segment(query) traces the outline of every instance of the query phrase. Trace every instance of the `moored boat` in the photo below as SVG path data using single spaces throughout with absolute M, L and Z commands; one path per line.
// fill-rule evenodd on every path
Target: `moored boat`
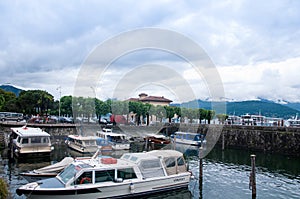
M 10 140 L 9 145 L 10 150 L 18 157 L 31 157 L 39 155 L 44 156 L 50 156 L 51 151 L 55 148 L 51 145 L 50 134 L 48 134 L 48 133 L 39 128 L 38 128 L 23 126 L 24 127 L 19 127 L 11 128 L 11 133 L 9 137 Z
M 190 145 L 197 146 L 202 146 L 203 143 L 206 143 L 205 136 L 205 135 L 194 133 L 188 132 L 184 132 L 178 131 L 171 135 L 171 139 L 173 143 L 177 143 Z
M 129 140 L 128 140 L 126 135 L 121 133 L 116 133 L 109 131 L 97 131 L 96 134 L 97 137 L 102 138 L 108 141 L 111 146 L 112 146 L 113 150 L 126 150 L 130 149 L 130 144 Z
M 151 142 L 157 144 L 168 144 L 170 143 L 170 139 L 167 137 L 161 134 L 147 134 L 146 138 L 145 136 L 145 141 Z
M 286 119 L 285 126 L 290 127 L 300 127 L 300 119 L 298 118 L 298 114 L 293 118 L 291 118 L 287 120 Z
M 97 141 L 98 137 L 94 136 L 88 136 L 72 135 L 68 135 L 68 136 L 65 142 L 66 143 L 68 147 L 81 153 L 94 153 L 96 152 L 98 148 Z
M 136 153 L 126 153 L 119 159 L 106 156 L 95 156 L 89 159 L 75 160 L 58 175 L 54 178 L 43 180 L 37 182 L 29 183 L 18 188 L 16 192 L 19 196 L 23 194 L 32 198 L 61 198 L 65 199 L 70 198 L 129 198 L 156 193 L 188 187 L 191 178 L 191 174 L 187 169 L 186 163 L 182 153 L 174 150 L 153 150 L 155 151 Z
M 68 165 L 75 160 L 71 157 L 65 157 L 65 158 L 61 160 L 61 161 L 54 164 L 27 172 L 24 172 L 20 173 L 21 176 L 25 178 L 28 182 L 33 182 L 44 179 L 54 177 L 60 172 Z

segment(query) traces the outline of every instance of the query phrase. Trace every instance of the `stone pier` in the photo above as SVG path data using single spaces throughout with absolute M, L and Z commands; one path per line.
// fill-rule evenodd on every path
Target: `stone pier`
M 141 126 L 115 126 L 113 131 L 126 133 L 127 135 L 137 137 L 142 137 L 149 133 L 156 133 L 160 132 L 169 135 L 178 130 L 206 134 L 214 137 L 218 140 L 216 144 L 222 146 L 225 148 L 233 148 L 245 150 L 258 151 L 269 153 L 275 153 L 296 156 L 300 156 L 300 128 L 286 127 L 247 126 L 237 125 L 228 125 L 220 126 L 222 125 L 192 124 L 169 124 L 171 125 Z M 53 138 L 60 137 L 65 137 L 70 134 L 94 135 L 97 130 L 101 130 L 101 126 L 97 124 L 91 124 L 81 125 L 75 124 L 67 125 L 61 124 L 63 125 L 37 125 L 41 128 L 50 133 Z M 5 140 L 4 135 L 10 133 L 10 125 L 4 125 L 0 123 L 0 140 L 3 148 Z M 220 132 L 221 127 L 221 134 L 216 132 Z

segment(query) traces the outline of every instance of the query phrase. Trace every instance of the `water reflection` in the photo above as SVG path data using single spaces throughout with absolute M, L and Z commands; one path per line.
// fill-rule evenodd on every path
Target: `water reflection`
M 222 150 L 216 147 L 212 150 L 208 156 L 203 159 L 203 181 L 199 184 L 199 161 L 198 157 L 199 151 L 199 147 L 189 147 L 182 145 L 176 145 L 176 150 L 183 152 L 189 164 L 189 166 L 196 178 L 192 180 L 189 186 L 189 190 L 185 189 L 151 196 L 143 197 L 148 199 L 161 198 L 167 199 L 180 198 L 237 198 L 251 198 L 251 192 L 249 189 L 249 176 L 251 168 L 250 156 L 253 152 L 234 150 Z M 278 155 L 273 155 L 261 153 L 255 153 L 257 170 L 256 180 L 257 186 L 257 198 L 300 198 L 300 159 Z M 67 148 L 63 142 L 57 142 L 53 153 L 49 159 L 36 159 L 21 161 L 17 160 L 9 162 L 6 158 L 5 150 L 1 152 L 0 175 L 8 180 L 13 197 L 11 198 L 22 199 L 25 197 L 19 197 L 15 194 L 15 190 L 20 186 L 27 183 L 19 174 L 19 173 L 35 169 L 49 165 L 59 161 L 67 156 L 74 157 L 90 156 L 93 154 L 82 154 Z M 143 151 L 145 146 L 144 143 L 136 143 L 131 146 L 131 151 Z M 102 155 L 110 155 L 119 158 L 125 151 L 108 152 Z M 175 146 L 169 145 L 162 148 L 172 148 Z

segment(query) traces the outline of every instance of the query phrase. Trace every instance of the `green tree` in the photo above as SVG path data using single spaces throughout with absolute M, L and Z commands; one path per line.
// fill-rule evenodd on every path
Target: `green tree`
M 228 119 L 228 115 L 226 114 L 217 114 L 216 117 L 221 124 L 225 124 L 223 123 L 227 120 L 225 119 Z
M 205 113 L 205 119 L 206 119 L 208 124 L 210 124 L 211 121 L 215 114 L 216 113 L 212 110 L 206 110 Z
M 24 113 L 31 114 L 38 114 L 42 115 L 46 114 L 47 115 L 50 109 L 53 107 L 54 99 L 52 95 L 45 91 L 39 90 L 30 90 L 28 91 L 22 91 L 19 96 L 17 102 L 18 100 L 19 105 L 23 111 Z
M 99 121 L 101 120 L 101 116 L 104 115 L 109 114 L 107 113 L 111 113 L 111 106 L 110 108 L 111 102 L 104 102 L 100 100 L 96 99 L 95 102 L 96 110 L 96 114 Z
M 73 97 L 72 100 L 73 114 L 74 118 L 81 117 L 83 116 L 83 110 L 84 102 L 84 98 L 82 97 Z
M 166 117 L 168 118 L 169 122 L 170 124 L 171 122 L 171 120 L 174 116 L 175 112 L 175 108 L 170 106 L 164 106 L 164 108 L 166 111 Z
M 156 105 L 158 106 L 154 106 L 152 107 L 153 111 L 153 115 L 157 116 L 156 117 L 156 119 L 161 119 L 158 121 L 162 122 L 164 120 L 162 119 L 166 117 L 166 111 L 164 107 L 160 105 Z
M 111 104 L 111 109 L 113 114 L 118 115 L 124 115 L 129 113 L 129 109 L 128 105 L 129 106 L 127 101 L 119 101 L 115 100 L 117 101 L 112 101 Z
M 71 116 L 73 115 L 72 106 L 72 96 L 63 96 L 60 100 L 61 115 L 66 115 Z
M 200 125 L 202 123 L 202 119 L 205 119 L 206 117 L 207 111 L 204 109 L 200 108 L 199 110 L 198 108 L 199 113 L 199 117 Z
M 150 117 L 149 119 L 150 115 L 150 111 L 153 105 L 152 105 L 148 103 L 144 104 L 143 105 L 143 111 L 142 116 L 143 114 L 143 119 L 146 118 L 146 123 L 148 127 L 149 123 Z
M 89 97 L 84 99 L 83 108 L 83 113 L 86 118 L 87 116 L 88 121 L 90 121 L 90 118 L 94 116 L 96 112 L 95 111 L 95 102 L 94 98 L 91 98 Z
M 140 118 L 143 114 L 144 108 L 142 103 L 140 102 L 136 102 L 133 101 L 129 102 L 129 111 L 135 114 L 135 120 L 137 125 L 140 125 L 141 123 Z
M 18 112 L 20 111 L 18 105 L 17 106 L 16 96 L 13 92 L 9 92 L 5 91 L 2 89 L 0 89 L 0 111 L 9 111 Z

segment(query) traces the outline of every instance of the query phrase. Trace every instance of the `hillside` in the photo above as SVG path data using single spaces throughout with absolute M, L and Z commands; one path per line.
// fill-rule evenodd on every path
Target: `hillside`
M 22 90 L 23 89 L 20 89 L 10 85 L 0 85 L 0 89 L 2 89 L 9 92 L 13 92 L 16 96 L 20 96 L 19 95 Z
M 300 111 L 300 103 L 289 103 L 285 105 L 293 109 Z
M 294 116 L 300 111 L 291 108 L 284 105 L 279 104 L 270 102 L 254 101 L 245 101 L 241 102 L 231 102 L 227 104 L 227 114 L 233 115 L 233 114 L 237 115 L 241 115 L 246 113 L 253 114 L 260 114 L 269 117 L 273 117 L 284 118 L 286 119 Z
M 242 101 L 240 102 L 226 102 L 226 114 L 231 115 L 242 115 L 247 113 L 252 114 L 260 114 L 269 117 L 276 117 L 288 119 L 287 118 L 293 117 L 298 113 L 300 112 L 300 111 L 288 106 L 289 105 L 284 105 L 269 101 Z M 211 109 L 211 102 L 207 101 L 199 100 L 196 100 L 185 103 L 181 103 L 181 107 L 192 108 L 201 108 L 209 110 Z M 174 106 L 180 106 L 180 104 L 171 104 Z M 218 105 L 218 101 L 213 104 Z

